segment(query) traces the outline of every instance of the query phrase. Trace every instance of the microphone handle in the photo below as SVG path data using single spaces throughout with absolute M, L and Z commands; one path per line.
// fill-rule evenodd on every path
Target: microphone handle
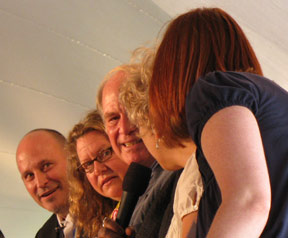
M 119 225 L 125 229 L 128 226 L 132 215 L 138 200 L 139 196 L 133 193 L 125 191 L 123 191 L 121 199 L 120 205 L 117 216 L 116 221 Z

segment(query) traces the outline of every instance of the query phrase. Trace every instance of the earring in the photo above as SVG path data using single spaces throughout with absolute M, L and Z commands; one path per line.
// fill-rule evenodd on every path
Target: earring
M 159 145 L 160 139 L 159 137 L 156 141 L 156 149 L 159 149 Z

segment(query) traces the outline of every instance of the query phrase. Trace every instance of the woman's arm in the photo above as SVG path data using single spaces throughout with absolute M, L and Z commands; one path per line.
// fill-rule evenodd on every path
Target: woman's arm
M 195 212 L 192 212 L 186 215 L 182 218 L 182 238 L 187 238 L 187 237 L 191 238 L 195 238 L 196 236 L 196 232 L 197 214 L 198 214 L 196 210 Z
M 256 119 L 250 110 L 241 106 L 232 106 L 223 109 L 214 114 L 208 121 L 204 127 L 201 140 L 202 148 L 205 156 L 214 173 L 222 194 L 222 202 L 217 212 L 210 229 L 207 238 L 218 237 L 224 238 L 227 237 L 239 238 L 248 237 L 259 237 L 266 223 L 270 209 L 271 197 L 271 191 L 269 177 L 259 128 Z

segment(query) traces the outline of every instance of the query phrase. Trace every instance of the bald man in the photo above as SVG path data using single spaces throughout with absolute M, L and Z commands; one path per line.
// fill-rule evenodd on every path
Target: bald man
M 26 188 L 29 193 L 38 205 L 53 213 L 53 214 L 38 232 L 36 235 L 37 238 L 48 238 L 73 237 L 73 225 L 67 217 L 69 208 L 68 198 L 69 192 L 67 176 L 67 155 L 64 149 L 66 142 L 65 137 L 57 131 L 49 129 L 37 129 L 29 132 L 23 137 L 18 146 L 16 154 L 16 160 L 19 172 Z

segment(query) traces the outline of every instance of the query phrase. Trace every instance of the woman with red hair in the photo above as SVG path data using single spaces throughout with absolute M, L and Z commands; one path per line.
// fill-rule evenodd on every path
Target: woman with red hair
M 197 222 L 197 237 L 278 237 L 288 237 L 288 167 L 287 163 L 288 153 L 287 141 L 288 137 L 288 93 L 273 82 L 263 77 L 261 67 L 249 42 L 240 27 L 230 15 L 218 8 L 200 8 L 188 12 L 174 19 L 169 25 L 160 44 L 155 57 L 152 76 L 149 88 L 149 117 L 153 125 L 153 129 L 159 142 L 171 147 L 179 146 L 182 140 L 191 137 L 197 146 L 196 156 L 204 185 L 204 191 L 199 206 Z

